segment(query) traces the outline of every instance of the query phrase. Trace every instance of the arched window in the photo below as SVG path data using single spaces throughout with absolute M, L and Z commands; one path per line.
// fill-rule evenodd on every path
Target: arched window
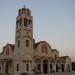
M 20 47 L 20 40 L 18 40 L 18 47 Z
M 24 18 L 24 26 L 27 27 L 27 20 L 28 19 Z
M 30 26 L 32 22 L 31 20 L 28 20 L 28 26 Z
M 17 71 L 19 71 L 19 64 L 17 64 Z
M 47 47 L 45 47 L 45 53 L 47 53 Z
M 1 71 L 1 67 L 0 65 L 0 69 Z
M 6 64 L 5 71 L 6 74 L 8 74 L 8 64 Z
M 35 61 L 34 61 L 36 66 L 35 67 L 35 68 L 37 71 L 39 75 L 41 72 L 41 60 L 38 58 L 36 58 Z
M 6 56 L 9 55 L 9 47 L 7 47 L 6 54 Z
M 57 56 L 55 53 L 55 58 L 56 60 Z
M 26 47 L 29 47 L 29 40 L 26 40 Z
M 47 53 L 47 47 L 48 46 L 44 45 L 42 47 L 42 53 Z
M 22 26 L 22 18 L 18 21 L 20 22 L 20 26 Z
M 26 70 L 29 71 L 29 64 L 26 64 Z
M 53 68 L 52 64 L 50 64 L 50 69 L 52 73 Z

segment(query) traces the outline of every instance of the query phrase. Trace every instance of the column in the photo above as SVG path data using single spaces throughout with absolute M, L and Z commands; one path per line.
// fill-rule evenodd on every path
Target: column
M 55 63 L 55 74 L 56 72 L 56 61 Z
M 5 75 L 5 74 L 6 62 L 4 60 L 3 69 L 3 75 Z
M 48 74 L 50 75 L 50 61 L 48 64 Z
M 35 67 L 34 61 L 32 61 L 32 74 L 34 75 L 34 65 Z
M 43 74 L 43 62 L 41 60 L 41 75 Z
M 61 63 L 59 63 L 60 71 L 61 73 Z

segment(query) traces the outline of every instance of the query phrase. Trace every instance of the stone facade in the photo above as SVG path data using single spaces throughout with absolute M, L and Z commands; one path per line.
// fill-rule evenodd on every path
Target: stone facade
M 4 52 L 0 53 L 0 75 L 36 75 L 34 74 L 38 75 L 36 74 L 43 75 L 43 74 L 50 75 L 51 73 L 60 72 L 71 71 L 72 69 L 71 64 L 71 60 L 69 56 L 61 56 L 60 58 L 59 53 L 60 52 L 56 49 L 52 49 L 50 45 L 45 41 L 41 41 L 36 43 L 34 39 L 33 38 L 33 15 L 32 17 L 30 9 L 23 7 L 25 8 L 19 9 L 18 14 L 18 16 L 16 18 L 16 24 L 15 39 L 15 45 L 11 44 L 7 44 L 7 45 L 3 47 L 3 51 Z

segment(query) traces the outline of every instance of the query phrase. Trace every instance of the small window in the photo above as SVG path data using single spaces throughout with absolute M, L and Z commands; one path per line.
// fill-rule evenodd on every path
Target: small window
M 50 64 L 50 68 L 52 71 L 53 67 L 52 64 Z
M 55 58 L 56 60 L 57 56 L 55 53 Z
M 8 72 L 8 65 L 6 63 L 5 71 L 6 75 Z
M 9 55 L 9 47 L 7 47 L 6 54 L 6 56 Z
M 16 24 L 16 28 L 18 28 L 19 22 L 17 19 Z
M 17 71 L 19 71 L 19 64 L 17 64 Z
M 27 27 L 27 20 L 28 19 L 24 18 L 24 26 Z
M 32 22 L 31 20 L 28 20 L 28 26 L 30 26 Z
M 1 67 L 0 65 L 0 69 L 1 71 Z
M 26 47 L 29 47 L 29 40 L 26 40 Z
M 26 64 L 26 70 L 29 71 L 29 66 L 30 65 Z
M 22 19 L 20 19 L 20 22 L 19 20 L 20 23 L 20 27 L 22 24 Z
M 44 44 L 42 47 L 42 53 L 47 53 L 47 48 Z
M 45 47 L 45 53 L 47 53 L 47 47 Z
M 18 40 L 18 47 L 20 47 L 20 40 Z
M 22 19 L 18 20 L 16 22 L 16 28 L 18 28 L 22 26 Z

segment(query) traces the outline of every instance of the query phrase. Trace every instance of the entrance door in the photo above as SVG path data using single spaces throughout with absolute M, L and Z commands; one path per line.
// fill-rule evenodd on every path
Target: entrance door
M 56 72 L 58 72 L 58 65 L 56 63 Z
M 62 72 L 64 72 L 64 65 L 62 63 L 61 66 Z
M 50 65 L 50 72 L 52 73 L 53 68 L 51 63 Z
M 48 62 L 49 61 L 45 60 L 43 62 L 43 73 L 46 74 L 48 73 Z
M 5 72 L 7 75 L 8 71 L 8 64 L 6 64 Z

